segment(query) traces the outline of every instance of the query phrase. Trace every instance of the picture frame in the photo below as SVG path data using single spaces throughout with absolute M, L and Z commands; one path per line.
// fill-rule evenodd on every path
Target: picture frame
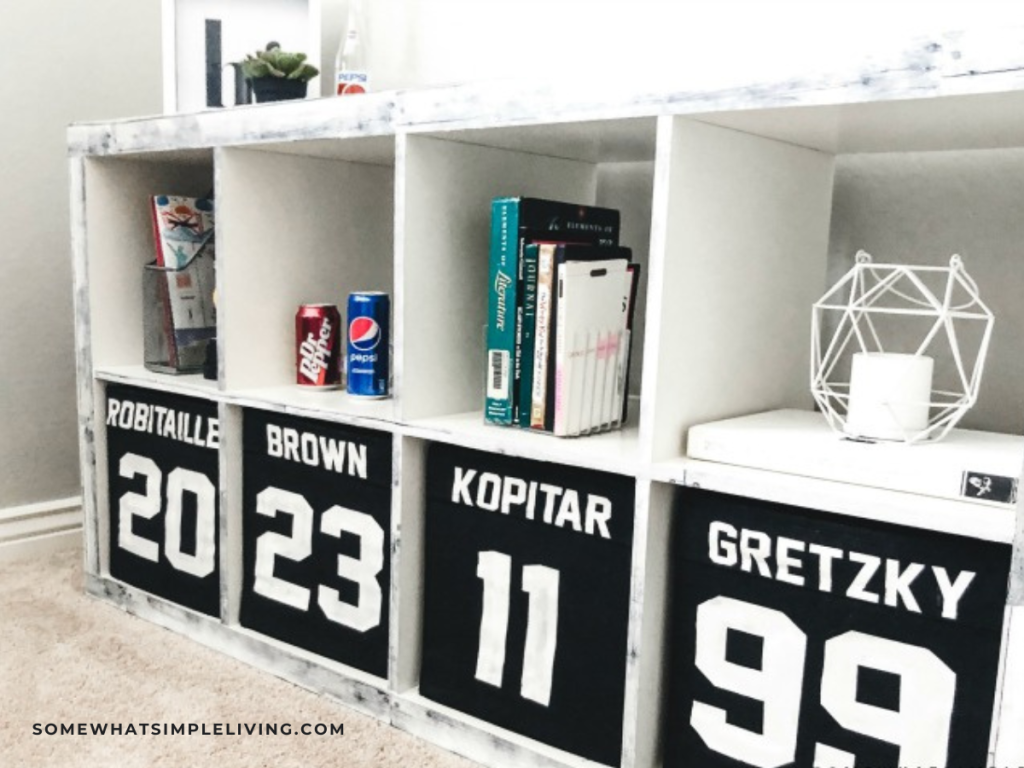
M 321 25 L 322 21 L 322 0 L 162 0 L 163 100 L 164 114 L 201 111 L 236 105 L 235 78 L 229 64 L 265 47 L 269 41 L 277 41 L 283 49 L 304 52 L 313 65 L 322 69 Z M 307 98 L 318 98 L 321 89 L 319 76 L 308 83 Z

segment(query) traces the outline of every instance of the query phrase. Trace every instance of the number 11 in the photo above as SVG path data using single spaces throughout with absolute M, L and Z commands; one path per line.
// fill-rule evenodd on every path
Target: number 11
M 543 565 L 525 565 L 523 569 L 523 591 L 529 595 L 529 608 L 520 695 L 547 707 L 550 703 L 554 657 L 557 643 L 559 571 Z M 512 563 L 509 555 L 494 551 L 484 551 L 478 555 L 477 575 L 484 583 L 483 602 L 478 655 L 475 676 L 478 680 L 497 687 L 502 685 L 510 608 L 511 576 Z

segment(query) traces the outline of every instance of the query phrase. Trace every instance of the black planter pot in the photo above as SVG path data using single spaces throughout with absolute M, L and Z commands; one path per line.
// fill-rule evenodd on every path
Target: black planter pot
M 303 81 L 272 77 L 262 77 L 251 80 L 253 92 L 258 103 L 270 102 L 305 98 L 307 91 L 307 82 Z

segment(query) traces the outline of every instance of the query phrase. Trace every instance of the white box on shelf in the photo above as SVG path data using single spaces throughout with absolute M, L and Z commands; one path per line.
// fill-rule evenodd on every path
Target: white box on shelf
M 1003 506 L 1016 502 L 1018 478 L 1024 458 L 1024 437 L 967 430 L 952 430 L 944 441 L 914 445 L 891 442 L 868 442 L 846 438 L 833 432 L 821 413 L 784 409 L 695 426 L 689 431 L 688 454 L 690 458 L 931 496 Z

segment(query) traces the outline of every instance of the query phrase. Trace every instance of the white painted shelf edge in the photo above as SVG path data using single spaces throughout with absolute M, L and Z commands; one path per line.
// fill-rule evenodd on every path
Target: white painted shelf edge
M 269 388 L 233 390 L 222 393 L 222 401 L 232 405 L 267 410 L 295 416 L 330 421 L 391 432 L 396 426 L 394 402 L 390 400 L 364 400 L 349 395 L 343 391 L 315 392 L 304 391 L 296 385 Z
M 120 366 L 96 367 L 94 371 L 95 378 L 112 383 L 145 387 L 171 393 L 205 398 L 216 401 L 219 397 L 218 383 L 213 380 L 207 380 L 200 374 L 183 374 L 175 375 L 151 371 L 138 364 L 137 366 Z
M 71 156 L 96 156 L 191 148 L 395 134 L 400 129 L 417 132 L 444 131 L 662 115 L 695 115 L 784 108 L 891 102 L 902 99 L 1021 90 L 1024 84 L 1019 28 L 978 32 L 955 31 L 909 41 L 905 45 L 875 52 L 870 62 L 841 63 L 830 74 L 796 75 L 782 82 L 738 86 L 735 79 L 719 79 L 709 68 L 667 70 L 638 94 L 635 81 L 622 88 L 609 87 L 608 77 L 537 83 L 536 79 L 367 94 L 356 99 L 311 99 L 286 104 L 246 106 L 187 115 L 133 119 L 114 123 L 83 123 L 72 126 L 67 134 Z
M 486 765 L 506 768 L 597 768 L 601 764 L 537 742 L 508 730 L 493 725 L 423 697 L 416 688 L 408 692 L 392 694 L 392 723 L 400 729 L 429 740 L 449 750 Z
M 973 472 L 1017 482 L 1024 459 L 1024 437 L 956 429 L 944 441 L 912 446 L 890 443 L 869 445 L 843 439 L 832 432 L 820 414 L 807 411 L 778 410 L 692 427 L 688 440 L 689 463 L 668 464 L 660 470 L 678 478 L 681 469 L 684 484 L 805 506 L 801 499 L 813 499 L 814 506 L 867 519 L 898 522 L 912 526 L 1007 543 L 1013 541 L 1016 522 L 1016 503 L 994 503 L 965 497 L 966 478 Z
M 854 518 L 891 523 L 1002 543 L 1013 543 L 1017 519 L 1013 507 L 992 507 L 952 500 L 734 465 L 683 458 L 654 464 L 652 480 L 807 508 L 842 515 Z
M 636 419 L 637 403 L 631 403 L 631 418 L 621 431 L 568 439 L 486 424 L 480 411 L 406 422 L 392 418 L 362 416 L 348 409 L 366 408 L 370 412 L 393 413 L 388 401 L 353 402 L 344 392 L 307 393 L 284 387 L 226 392 L 198 376 L 173 376 L 148 371 L 139 365 L 97 369 L 95 376 L 99 380 L 150 388 L 222 402 L 233 407 L 262 409 L 298 417 L 331 421 L 427 441 L 456 445 L 470 449 L 627 475 L 639 480 L 701 488 L 780 503 L 806 507 L 811 498 L 815 509 L 856 518 L 893 523 L 1010 544 L 1014 538 L 1016 518 L 1012 505 L 986 505 L 789 472 L 685 457 L 651 463 L 643 459 Z M 314 408 L 320 398 L 323 404 L 340 403 L 338 408 Z
M 402 425 L 402 431 L 406 436 L 452 444 L 488 452 L 566 464 L 634 476 L 645 474 L 640 458 L 640 441 L 635 415 L 619 430 L 576 438 L 560 438 L 526 429 L 485 424 L 482 410 L 467 413 L 412 421 Z M 633 407 L 630 414 L 636 414 L 637 408 Z

